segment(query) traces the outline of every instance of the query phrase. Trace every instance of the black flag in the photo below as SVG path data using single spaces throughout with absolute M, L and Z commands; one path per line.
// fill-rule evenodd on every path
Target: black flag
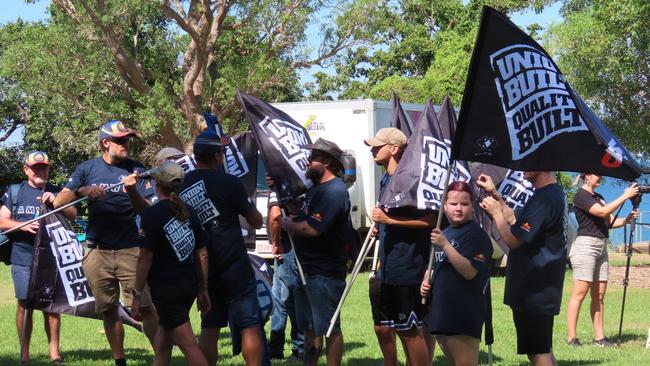
M 238 97 L 247 117 L 254 137 L 265 164 L 268 173 L 274 181 L 277 188 L 278 200 L 283 201 L 288 201 L 304 193 L 312 184 L 310 180 L 305 177 L 305 172 L 309 164 L 308 159 L 311 151 L 305 147 L 311 144 L 311 139 L 305 128 L 295 121 L 284 112 L 250 95 L 238 91 Z
M 401 105 L 400 100 L 396 93 L 393 91 L 391 94 L 392 112 L 392 116 L 391 127 L 397 128 L 405 134 L 408 139 L 412 133 L 412 128 L 405 114 Z
M 440 127 L 441 135 L 451 151 L 451 147 L 457 125 L 457 120 L 455 110 L 449 97 L 446 95 L 437 116 Z M 455 161 L 452 170 L 452 181 L 460 181 L 469 182 L 472 178 L 469 167 L 466 161 Z
M 631 155 L 598 118 L 593 115 L 567 82 L 555 63 L 542 47 L 510 21 L 506 16 L 489 7 L 484 7 L 481 21 L 468 74 L 452 155 L 455 159 L 488 163 L 523 171 L 550 170 L 588 172 L 630 180 L 636 179 L 641 173 L 640 167 Z
M 380 199 L 379 205 L 386 208 L 403 207 L 414 207 L 420 209 L 438 210 L 440 208 L 446 175 L 450 152 L 449 146 L 444 139 L 430 98 L 415 128 L 414 133 L 410 136 L 397 169 L 386 188 L 385 192 Z
M 258 149 L 251 131 L 247 131 L 236 135 L 231 139 L 232 143 L 228 146 L 234 147 L 230 155 L 238 162 L 233 165 L 243 167 L 245 163 L 247 173 L 241 175 L 237 175 L 246 189 L 250 197 L 254 197 L 256 192 L 257 184 Z M 226 161 L 228 161 L 228 157 L 226 157 Z
M 97 319 L 101 319 L 101 315 L 96 313 L 94 297 L 82 267 L 83 249 L 72 229 L 61 213 L 57 213 L 44 217 L 39 221 L 40 225 L 36 238 L 27 304 L 28 308 L 54 313 L 60 313 Z M 123 323 L 142 331 L 142 325 L 132 318 L 124 306 L 120 302 L 119 313 Z M 42 208 L 41 212 L 45 214 L 46 210 Z

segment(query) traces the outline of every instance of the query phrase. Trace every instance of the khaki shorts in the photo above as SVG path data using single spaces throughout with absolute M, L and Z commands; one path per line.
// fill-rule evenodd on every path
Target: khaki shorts
M 580 235 L 576 238 L 572 246 L 569 257 L 573 271 L 573 279 L 588 282 L 604 282 L 608 281 L 608 266 L 607 238 L 600 238 Z
M 121 287 L 124 301 L 129 310 L 132 302 L 132 296 L 131 292 L 135 285 L 137 263 L 140 249 L 137 247 L 117 250 L 90 249 L 85 253 L 82 264 L 84 272 L 92 290 L 95 298 L 95 308 L 98 313 L 102 314 L 118 304 L 120 288 Z M 147 307 L 152 305 L 149 288 L 145 286 L 140 303 L 142 307 Z

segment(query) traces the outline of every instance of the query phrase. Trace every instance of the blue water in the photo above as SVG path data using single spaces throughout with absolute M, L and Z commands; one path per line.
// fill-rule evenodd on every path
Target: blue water
M 604 177 L 603 181 L 596 191 L 602 195 L 608 203 L 622 194 L 625 188 L 629 186 L 629 183 L 612 178 Z M 645 194 L 642 198 L 640 209 L 641 214 L 637 221 L 639 224 L 644 223 L 650 224 L 650 194 Z M 627 240 L 622 226 L 621 228 L 612 230 L 610 234 L 611 243 L 616 246 L 624 244 Z M 646 226 L 638 225 L 636 229 L 634 241 L 646 241 L 650 240 L 650 225 Z M 631 211 L 632 207 L 631 201 L 627 200 L 620 212 L 619 217 L 625 217 Z M 629 237 L 629 226 L 627 233 Z

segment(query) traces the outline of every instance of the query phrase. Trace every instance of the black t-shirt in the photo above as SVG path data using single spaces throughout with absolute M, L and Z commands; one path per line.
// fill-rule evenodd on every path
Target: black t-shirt
M 103 248 L 110 249 L 124 249 L 138 246 L 138 228 L 136 224 L 137 215 L 122 184 L 109 190 L 104 198 L 100 200 L 88 200 L 88 216 L 87 237 L 88 241 L 98 244 Z M 107 164 L 101 156 L 82 163 L 74 171 L 65 187 L 73 191 L 83 186 L 98 186 L 105 188 L 120 182 L 134 171 L 139 172 L 144 171 L 144 167 L 139 163 L 130 159 L 114 164 Z M 151 181 L 143 179 L 138 181 L 136 188 L 140 195 L 146 198 L 151 197 L 154 193 Z
M 337 278 L 345 278 L 347 257 L 346 248 L 351 239 L 351 235 L 348 222 L 349 218 L 350 204 L 348 191 L 341 179 L 337 177 L 324 183 L 315 185 L 308 191 L 303 202 L 302 211 L 294 220 L 300 222 L 305 221 L 321 234 L 315 237 L 294 237 L 295 251 L 305 273 L 309 275 L 320 275 Z
M 601 238 L 608 238 L 609 236 L 608 218 L 601 218 L 590 214 L 589 209 L 595 204 L 604 206 L 606 203 L 601 195 L 597 193 L 591 193 L 582 188 L 580 188 L 576 193 L 574 200 L 575 213 L 579 226 L 577 232 L 578 235 L 583 235 Z
M 16 205 L 16 215 L 14 216 L 12 211 L 12 219 L 15 221 L 24 222 L 38 217 L 40 213 L 41 203 L 38 199 L 44 193 L 40 189 L 33 187 L 25 181 L 16 187 L 8 188 L 2 199 L 2 205 L 7 207 L 10 212 L 14 205 L 10 192 L 11 189 L 17 189 L 15 207 Z M 7 235 L 13 246 L 11 256 L 11 264 L 31 266 L 34 250 L 35 235 L 20 230 Z M 47 192 L 57 193 L 61 191 L 60 187 L 47 184 L 44 191 Z
M 566 198 L 562 189 L 558 184 L 550 184 L 536 190 L 517 217 L 516 223 L 511 227 L 512 234 L 524 243 L 519 248 L 511 250 L 509 254 L 506 275 L 504 302 L 514 310 L 533 314 L 548 315 L 555 315 L 559 314 L 566 263 L 567 230 L 568 214 Z
M 287 233 L 285 230 L 281 230 L 281 237 L 280 244 L 282 245 L 283 253 L 287 253 L 287 252 L 291 251 L 292 247 L 291 242 Z M 278 206 L 276 207 L 285 208 L 281 206 L 277 198 L 277 194 L 274 192 L 270 192 L 268 198 L 268 203 L 267 207 L 269 208 Z M 269 233 L 270 236 L 270 230 Z
M 188 208 L 191 214 L 190 219 L 182 222 L 175 217 L 171 209 L 169 200 L 162 200 L 149 207 L 142 213 L 141 228 L 142 239 L 140 243 L 141 247 L 153 250 L 153 258 L 151 267 L 148 277 L 148 282 L 158 284 L 179 279 L 198 281 L 197 268 L 194 261 L 194 252 L 204 246 L 204 231 L 199 222 L 195 212 L 190 208 Z
M 481 338 L 481 329 L 486 317 L 486 306 L 485 289 L 489 279 L 489 268 L 493 250 L 490 238 L 487 234 L 473 219 L 459 226 L 451 226 L 442 231 L 450 243 L 463 257 L 469 260 L 471 264 L 478 272 L 473 279 L 467 280 L 459 274 L 449 261 L 446 254 L 441 250 L 436 252 L 432 288 L 432 299 L 429 317 L 427 323 L 432 333 L 445 334 L 462 334 Z
M 207 245 L 209 256 L 210 278 L 212 282 L 216 281 L 224 283 L 229 282 L 247 281 L 254 275 L 248 257 L 239 220 L 239 215 L 246 217 L 256 209 L 239 179 L 232 175 L 227 174 L 221 169 L 197 169 L 187 173 L 184 178 L 180 195 L 181 199 L 195 210 L 200 222 L 207 231 L 209 238 Z

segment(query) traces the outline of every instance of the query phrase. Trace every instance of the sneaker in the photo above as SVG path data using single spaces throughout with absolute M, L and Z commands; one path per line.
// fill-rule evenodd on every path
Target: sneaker
M 576 336 L 566 343 L 570 346 L 574 347 L 578 347 L 582 345 L 580 341 Z
M 600 347 L 614 347 L 617 345 L 604 336 L 602 339 L 598 340 L 593 340 L 593 345 Z

